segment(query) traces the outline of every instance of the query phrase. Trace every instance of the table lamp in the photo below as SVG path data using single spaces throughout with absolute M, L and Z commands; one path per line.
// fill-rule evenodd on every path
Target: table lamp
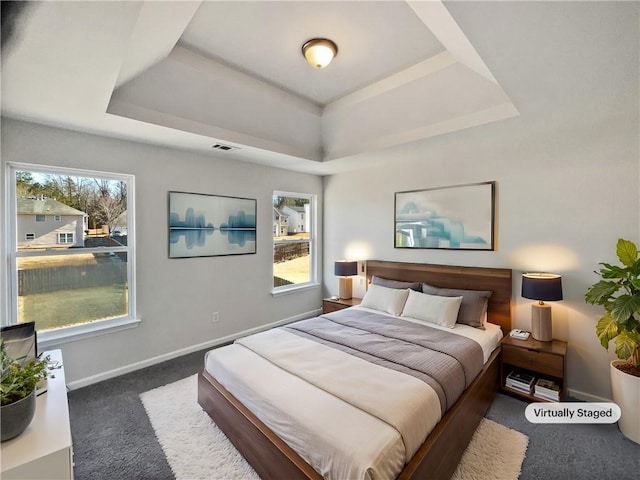
M 543 302 L 563 300 L 561 279 L 560 275 L 548 273 L 524 273 L 522 279 L 522 298 L 538 300 L 538 304 L 532 304 L 532 337 L 537 340 L 546 342 L 552 340 L 552 330 L 551 307 Z
M 339 277 L 339 299 L 348 299 L 352 298 L 352 279 L 349 277 L 357 274 L 357 262 L 353 261 L 336 261 L 334 265 L 334 274 Z

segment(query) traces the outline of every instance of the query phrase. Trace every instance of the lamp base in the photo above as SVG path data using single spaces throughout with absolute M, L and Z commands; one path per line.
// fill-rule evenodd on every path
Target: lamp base
M 349 277 L 339 277 L 339 299 L 352 299 L 352 279 Z
M 550 305 L 542 304 L 533 304 L 531 312 L 532 314 L 532 324 L 531 328 L 532 332 L 532 337 L 537 340 L 547 342 L 552 340 L 552 332 L 551 309 Z

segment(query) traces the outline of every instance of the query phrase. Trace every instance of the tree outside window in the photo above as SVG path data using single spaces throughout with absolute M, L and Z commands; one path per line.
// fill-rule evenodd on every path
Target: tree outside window
M 9 324 L 35 321 L 39 334 L 51 331 L 74 332 L 74 328 L 102 324 L 135 317 L 133 261 L 134 251 L 131 220 L 132 215 L 127 215 L 131 199 L 133 184 L 133 176 L 14 164 L 9 166 L 13 202 L 9 207 L 14 220 L 13 227 L 17 241 L 8 246 L 10 262 L 9 268 L 10 302 L 13 308 Z M 118 222 L 123 222 L 128 235 L 115 237 L 111 234 Z

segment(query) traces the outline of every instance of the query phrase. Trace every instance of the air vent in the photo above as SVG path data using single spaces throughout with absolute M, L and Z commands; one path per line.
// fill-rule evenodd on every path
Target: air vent
M 239 147 L 236 147 L 223 144 L 216 144 L 211 147 L 214 149 L 225 151 L 230 151 L 239 149 Z

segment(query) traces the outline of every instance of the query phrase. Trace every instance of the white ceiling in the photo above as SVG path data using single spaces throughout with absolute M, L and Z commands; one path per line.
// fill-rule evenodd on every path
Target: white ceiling
M 215 1 L 202 3 L 180 38 L 179 44 L 300 96 L 318 104 L 324 105 L 444 51 L 443 47 L 405 2 L 284 2 L 280 1 L 236 2 Z M 301 46 L 308 40 L 316 37 L 330 38 L 339 46 L 339 52 L 329 69 L 315 70 L 305 63 L 301 54 Z
M 493 13 L 505 11 L 505 18 L 488 18 L 478 2 L 443 4 L 439 1 L 283 2 L 162 1 L 144 2 L 52 2 L 33 2 L 22 12 L 13 41 L 2 52 L 2 112 L 5 116 L 99 134 L 319 174 L 329 174 L 365 165 L 367 158 L 379 158 L 385 151 L 432 137 L 517 116 L 529 93 L 544 89 L 571 94 L 571 69 L 556 65 L 566 78 L 535 72 L 531 66 L 545 64 L 533 56 L 521 65 L 513 62 L 517 52 L 505 59 L 495 53 L 499 38 L 489 25 L 503 29 L 517 14 L 517 1 L 493 8 Z M 306 39 L 323 35 L 338 43 L 339 54 L 328 68 L 317 70 L 307 65 L 299 49 Z M 486 64 L 450 12 L 454 12 L 491 60 Z M 514 44 L 500 43 L 501 51 L 536 48 L 509 31 Z M 516 88 L 523 80 L 516 72 L 527 70 L 527 92 Z M 224 153 L 211 148 L 218 142 L 238 148 Z M 555 18 L 551 15 L 541 19 L 531 18 L 531 27 L 540 30 L 541 21 Z M 509 79 L 509 97 L 495 78 Z M 573 3 L 552 8 L 563 14 Z M 595 59 L 584 58 L 584 66 Z

